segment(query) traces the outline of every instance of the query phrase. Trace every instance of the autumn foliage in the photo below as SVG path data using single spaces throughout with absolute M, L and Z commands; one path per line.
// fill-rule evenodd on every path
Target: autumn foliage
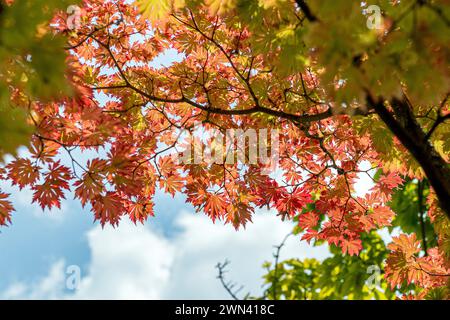
M 335 4 L 334 11 L 322 1 L 311 1 L 309 16 L 301 8 L 302 1 L 244 1 L 248 6 L 236 6 L 235 1 L 196 1 L 163 5 L 153 1 L 141 1 L 141 6 L 125 1 L 84 0 L 82 5 L 81 25 L 73 31 L 67 25 L 68 13 L 57 12 L 46 32 L 66 37 L 66 74 L 71 93 L 61 92 L 57 99 L 44 98 L 20 84 L 9 87 L 9 99 L 15 107 L 24 110 L 32 130 L 27 156 L 17 156 L 0 170 L 0 178 L 9 181 L 20 189 L 29 188 L 33 191 L 33 201 L 45 209 L 59 208 L 62 199 L 73 196 L 90 209 L 99 223 L 116 225 L 126 218 L 141 224 L 153 215 L 155 190 L 160 189 L 172 195 L 183 193 L 189 203 L 215 221 L 230 223 L 237 229 L 249 223 L 256 208 L 274 208 L 282 218 L 297 220 L 302 240 L 338 246 L 343 254 L 358 255 L 363 248 L 361 236 L 391 225 L 395 215 L 389 204 L 393 193 L 405 180 L 429 178 L 434 188 L 441 181 L 432 175 L 437 171 L 420 157 L 425 154 L 435 157 L 444 179 L 448 171 L 439 164 L 448 163 L 449 139 L 447 91 L 449 83 L 448 60 L 448 36 L 437 35 L 428 26 L 435 25 L 442 29 L 441 18 L 430 9 L 416 7 L 423 45 L 406 60 L 399 61 L 407 48 L 406 33 L 391 26 L 395 23 L 404 29 L 403 21 L 386 18 L 384 31 L 367 29 L 358 4 Z M 178 163 L 173 156 L 184 142 L 180 133 L 198 127 L 205 129 L 279 129 L 279 169 L 271 174 L 264 173 L 264 164 L 203 164 Z M 448 286 L 450 270 L 449 245 L 450 225 L 444 209 L 442 194 L 433 190 L 428 196 L 429 215 L 436 226 L 439 242 L 423 256 L 418 256 L 419 246 L 415 234 L 398 236 L 388 248 L 391 252 L 387 260 L 386 276 L 392 288 L 413 282 L 426 290 Z M 406 113 L 406 107 L 427 134 L 424 149 L 404 133 L 405 129 L 389 126 Z M 0 225 L 10 222 L 13 209 L 6 194 L 0 192 Z M 355 192 L 355 185 L 362 176 L 369 177 L 374 186 L 363 196 Z M 409 6 L 391 1 L 386 10 L 395 17 Z M 176 52 L 173 62 L 161 66 L 155 62 L 169 52 Z M 339 12 L 349 12 L 352 25 L 335 20 Z M 448 1 L 429 1 L 435 6 L 442 5 L 448 13 Z M 315 25 L 314 17 L 327 27 Z

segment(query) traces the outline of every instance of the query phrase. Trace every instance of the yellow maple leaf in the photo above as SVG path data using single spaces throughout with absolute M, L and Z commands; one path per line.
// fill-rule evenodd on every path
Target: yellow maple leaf
M 138 0 L 137 3 L 142 12 L 144 16 L 153 21 L 165 22 L 168 18 L 171 13 L 176 10 L 182 8 L 185 4 L 185 0 Z

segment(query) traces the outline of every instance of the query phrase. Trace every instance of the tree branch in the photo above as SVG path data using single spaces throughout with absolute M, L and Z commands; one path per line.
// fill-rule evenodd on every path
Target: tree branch
M 427 139 L 425 134 L 412 113 L 407 101 L 394 98 L 391 102 L 392 107 L 395 111 L 397 118 L 385 107 L 383 99 L 375 99 L 367 90 L 367 99 L 368 105 L 372 107 L 381 119 L 417 161 L 422 168 L 439 200 L 440 206 L 447 216 L 450 218 L 450 170 L 449 165 L 437 152 Z
M 423 199 L 424 201 L 424 195 L 425 181 L 420 181 L 419 179 L 418 184 L 418 201 L 419 219 L 421 228 L 421 232 L 423 248 L 426 256 L 427 254 L 428 248 L 427 244 L 426 235 L 426 227 L 424 217 L 424 215 L 425 211 Z
M 274 263 L 274 280 L 272 284 L 273 292 L 273 299 L 276 300 L 277 294 L 277 288 L 279 280 L 278 275 L 278 267 L 280 255 L 282 249 L 285 245 L 288 239 L 292 234 L 293 233 L 289 233 L 278 246 L 275 247 L 276 250 L 274 256 L 275 260 Z
M 216 266 L 219 272 L 217 277 L 220 281 L 222 285 L 231 297 L 235 300 L 242 300 L 238 298 L 237 293 L 243 289 L 243 286 L 236 290 L 233 290 L 235 286 L 235 284 L 226 281 L 225 278 L 226 268 L 229 264 L 230 263 L 227 259 L 224 263 L 218 263 Z
M 450 114 L 448 114 L 444 116 L 440 115 L 438 117 L 434 123 L 432 127 L 426 135 L 425 140 L 428 140 L 432 135 L 439 125 L 446 121 L 446 120 L 450 119 Z
M 319 20 L 312 12 L 310 8 L 304 0 L 296 0 L 296 2 L 299 7 L 302 11 L 308 21 L 313 22 L 319 21 Z

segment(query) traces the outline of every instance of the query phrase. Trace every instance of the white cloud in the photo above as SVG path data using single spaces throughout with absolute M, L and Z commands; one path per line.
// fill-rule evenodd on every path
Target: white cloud
M 0 296 L 3 299 L 57 299 L 63 296 L 66 275 L 64 271 L 65 262 L 61 259 L 54 263 L 50 268 L 47 276 L 44 277 L 36 282 L 30 284 L 26 284 L 22 282 L 16 282 L 10 285 Z
M 216 277 L 217 273 L 214 267 L 219 262 L 223 262 L 226 258 L 231 262 L 227 276 L 229 280 L 245 286 L 242 292 L 256 294 L 261 293 L 262 276 L 264 272 L 261 265 L 268 260 L 272 260 L 274 245 L 278 245 L 288 233 L 292 231 L 293 224 L 287 222 L 283 222 L 272 212 L 261 212 L 254 216 L 254 223 L 248 225 L 246 230 L 235 231 L 231 226 L 225 226 L 218 224 L 213 225 L 211 221 L 202 215 L 182 214 L 178 220 L 178 225 L 183 231 L 176 239 L 177 250 L 170 284 L 165 293 L 166 298 L 177 298 L 182 299 L 197 298 L 201 299 L 228 298 Z M 320 248 L 313 248 L 304 242 L 300 242 L 299 238 L 291 237 L 281 252 L 281 259 L 291 257 L 310 257 L 325 258 L 327 250 Z
M 358 169 L 361 171 L 367 171 L 365 172 L 361 172 L 357 174 L 357 180 L 355 184 L 355 189 L 357 197 L 358 196 L 363 197 L 368 193 L 369 193 L 370 189 L 374 186 L 373 177 L 376 172 L 376 169 L 372 170 L 371 171 L 372 165 L 369 161 L 362 161 L 360 164 Z
M 150 226 L 135 226 L 128 222 L 124 222 L 116 229 L 108 227 L 103 230 L 98 226 L 89 231 L 87 236 L 91 254 L 91 261 L 77 291 L 73 294 L 64 293 L 61 288 L 65 286 L 66 266 L 62 260 L 54 264 L 46 277 L 34 284 L 14 283 L 2 294 L 6 298 L 22 298 L 45 299 L 50 298 L 107 299 L 220 299 L 229 297 L 216 278 L 215 264 L 226 259 L 231 261 L 228 276 L 230 280 L 245 286 L 243 293 L 249 291 L 254 294 L 261 294 L 261 277 L 265 271 L 261 268 L 263 261 L 272 260 L 273 246 L 279 244 L 292 228 L 292 224 L 282 221 L 272 212 L 258 213 L 254 218 L 254 223 L 247 226 L 247 229 L 237 232 L 229 225 L 214 224 L 202 214 L 195 215 L 183 212 L 176 218 L 176 224 L 180 231 L 170 239 L 161 235 Z M 281 259 L 291 257 L 315 257 L 321 259 L 328 255 L 326 248 L 313 248 L 293 236 L 281 252 Z
M 80 286 L 74 298 L 87 299 L 160 299 L 162 291 L 169 281 L 170 269 L 173 263 L 174 249 L 173 245 L 163 237 L 155 232 L 143 226 L 134 226 L 128 221 L 123 223 L 116 229 L 109 227 L 102 230 L 99 226 L 88 232 L 88 240 L 92 257 L 88 271 L 88 275 L 82 279 Z

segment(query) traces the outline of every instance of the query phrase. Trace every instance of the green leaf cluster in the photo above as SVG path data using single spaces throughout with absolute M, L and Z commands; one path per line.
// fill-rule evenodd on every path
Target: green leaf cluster
M 281 262 L 277 266 L 265 265 L 270 271 L 263 277 L 267 285 L 264 298 L 277 300 L 282 299 L 294 300 L 327 299 L 392 299 L 394 295 L 383 278 L 382 267 L 387 254 L 386 246 L 380 236 L 374 233 L 363 236 L 364 247 L 359 256 L 344 255 L 339 248 L 331 248 L 332 256 L 321 262 L 315 259 L 291 259 Z
M 20 0 L 8 5 L 4 1 L 0 1 L 0 137 L 0 158 L 6 153 L 15 153 L 17 147 L 27 143 L 31 130 L 27 123 L 26 110 L 18 107 L 17 105 L 27 105 L 28 101 L 48 99 L 70 93 L 68 83 L 65 79 L 65 62 L 66 54 L 64 48 L 64 37 L 56 36 L 49 27 L 49 23 L 57 9 L 64 9 L 70 4 L 74 4 L 74 1 L 40 0 Z M 13 100 L 11 99 L 13 92 L 20 92 Z

